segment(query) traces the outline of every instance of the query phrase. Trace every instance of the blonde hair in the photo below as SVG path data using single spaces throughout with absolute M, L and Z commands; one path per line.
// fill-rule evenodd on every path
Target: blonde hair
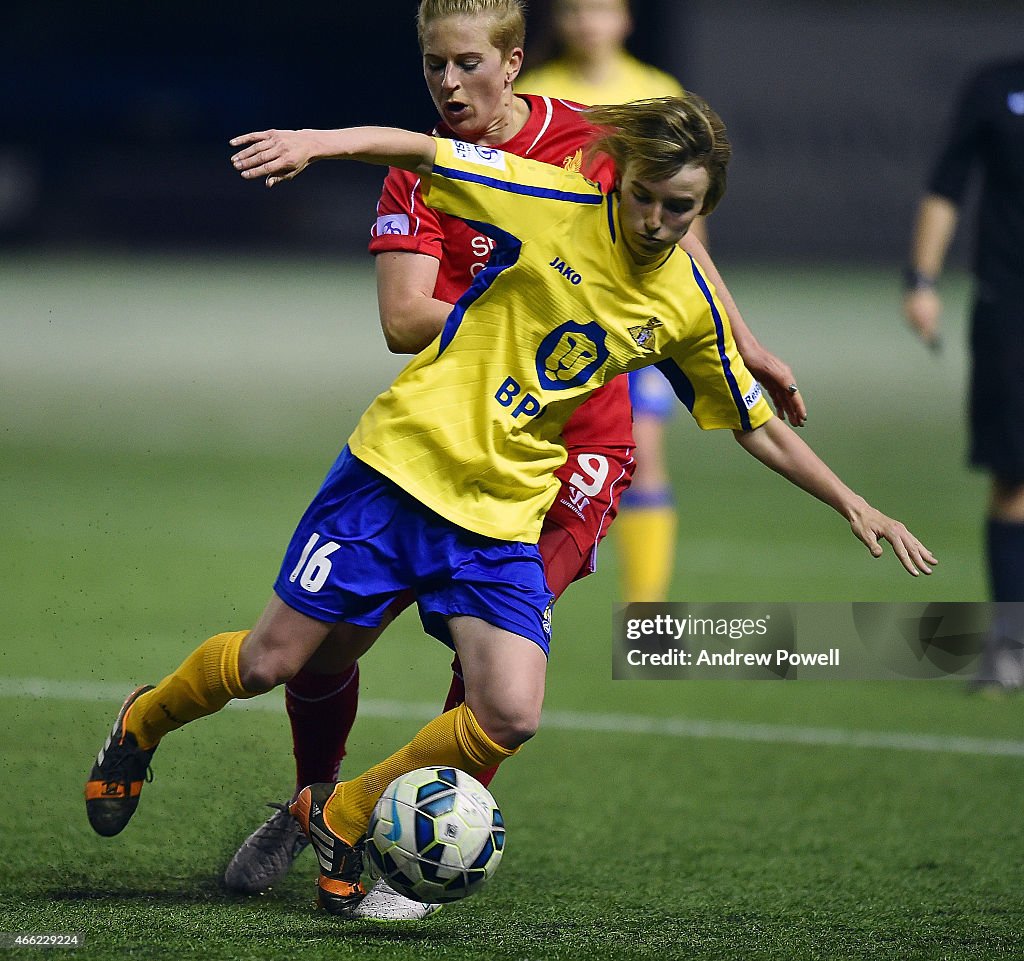
M 417 27 L 419 42 L 422 51 L 426 28 L 435 21 L 452 16 L 489 16 L 492 20 L 489 38 L 491 43 L 506 57 L 516 48 L 523 48 L 525 41 L 525 0 L 421 0 L 417 15 Z
M 726 187 L 726 169 L 732 152 L 723 121 L 704 99 L 685 91 L 681 96 L 640 100 L 625 104 L 592 107 L 584 112 L 584 117 L 601 131 L 590 149 L 611 156 L 621 176 L 628 164 L 632 164 L 633 174 L 642 180 L 659 181 L 674 176 L 683 166 L 692 165 L 704 168 L 709 174 L 709 188 L 700 214 L 709 214 L 723 197 Z

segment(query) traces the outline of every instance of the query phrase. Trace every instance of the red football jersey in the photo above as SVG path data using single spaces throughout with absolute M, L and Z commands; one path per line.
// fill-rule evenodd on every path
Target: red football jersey
M 420 178 L 413 173 L 391 167 L 385 180 L 369 247 L 370 252 L 401 251 L 424 254 L 438 258 L 440 265 L 433 297 L 454 304 L 485 265 L 495 243 L 459 218 L 430 209 L 422 200 Z M 578 171 L 610 191 L 614 183 L 614 169 L 609 157 L 588 158 L 586 148 L 596 130 L 582 118 L 582 106 L 540 96 L 524 95 L 531 111 L 527 123 L 513 138 L 495 147 L 510 153 Z M 632 420 L 626 376 L 620 376 L 588 396 L 562 429 L 566 448 L 633 448 Z M 432 135 L 454 137 L 445 124 L 438 124 Z

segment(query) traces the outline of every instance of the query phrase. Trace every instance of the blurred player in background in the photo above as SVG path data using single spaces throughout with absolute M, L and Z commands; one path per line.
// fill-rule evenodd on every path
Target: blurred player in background
M 516 95 L 512 89 L 522 62 L 525 22 L 520 0 L 423 0 L 418 20 L 425 80 L 439 114 L 438 134 L 579 170 L 594 131 L 576 108 L 546 97 Z M 425 206 L 419 177 L 397 167 L 387 173 L 369 248 L 375 255 L 381 323 L 388 346 L 395 352 L 416 353 L 431 343 L 443 327 L 453 305 L 488 261 L 494 241 L 463 221 Z M 585 400 L 562 432 L 569 456 L 558 474 L 563 487 L 547 515 L 539 543 L 549 587 L 557 599 L 572 581 L 593 571 L 596 547 L 613 519 L 633 468 L 629 394 L 624 377 Z M 341 626 L 285 687 L 296 762 L 296 791 L 307 784 L 335 780 L 357 710 L 358 668 L 353 661 L 412 599 L 397 602 L 378 629 Z M 306 841 L 282 805 L 239 849 L 224 875 L 229 889 L 248 893 L 261 892 L 284 877 Z M 703 266 L 727 309 L 738 347 L 747 366 L 769 391 L 782 417 L 801 424 L 806 412 L 800 397 L 789 392 L 793 372 L 754 339 L 701 244 L 687 233 L 681 244 Z M 391 917 L 416 917 L 423 907 L 376 888 L 361 910 Z M 584 171 L 609 190 L 615 173 L 608 161 L 597 158 Z M 457 662 L 446 707 L 460 703 L 465 694 Z
M 626 50 L 625 43 L 633 29 L 628 0 L 553 0 L 553 23 L 560 48 L 559 56 L 524 72 L 520 85 L 521 92 L 546 94 L 585 104 L 616 103 L 662 96 L 678 96 L 683 88 L 675 78 L 651 65 L 641 62 Z
M 906 274 L 903 311 L 914 331 L 931 347 L 939 347 L 942 304 L 937 287 L 973 170 L 981 171 L 981 194 L 973 261 L 976 286 L 971 322 L 970 463 L 989 472 L 992 479 L 986 526 L 987 562 L 992 598 L 998 602 L 1024 602 L 1024 58 L 983 66 L 961 89 L 947 139 L 936 161 L 918 212 Z M 979 683 L 1012 690 L 1024 687 L 1024 619 L 1015 606 L 1000 609 L 990 634 L 978 679 Z
M 631 373 L 628 379 L 633 412 L 636 469 L 631 488 L 623 494 L 615 539 L 620 558 L 623 599 L 628 602 L 661 601 L 667 598 L 676 561 L 678 520 L 673 487 L 665 454 L 665 424 L 678 408 L 671 386 L 657 370 L 649 368 Z M 679 95 L 683 89 L 674 77 L 633 57 L 624 47 L 633 25 L 627 0 L 554 0 L 553 23 L 561 54 L 556 58 L 524 73 L 518 89 L 522 92 L 545 95 L 584 104 L 616 104 L 644 98 Z M 708 241 L 702 217 L 692 227 L 703 244 Z

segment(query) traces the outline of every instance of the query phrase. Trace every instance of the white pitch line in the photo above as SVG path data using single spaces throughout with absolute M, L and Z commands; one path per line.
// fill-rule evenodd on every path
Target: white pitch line
M 776 744 L 794 744 L 823 747 L 846 747 L 917 752 L 1024 758 L 1024 741 L 877 731 L 803 727 L 784 725 L 658 717 L 627 714 L 602 714 L 553 710 L 544 712 L 542 728 L 593 733 L 646 735 L 689 739 L 715 739 Z M 76 702 L 89 701 L 119 703 L 130 689 L 130 685 L 88 681 L 64 681 L 42 678 L 0 678 L 0 698 L 26 698 Z M 359 705 L 360 715 L 393 720 L 425 720 L 436 715 L 438 708 L 434 704 L 401 701 L 361 699 Z M 250 700 L 234 701 L 228 706 L 252 710 L 279 711 L 283 708 L 280 692 Z

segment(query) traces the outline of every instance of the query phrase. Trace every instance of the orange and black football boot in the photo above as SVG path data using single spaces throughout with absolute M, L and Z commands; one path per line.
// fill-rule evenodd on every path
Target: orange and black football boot
M 152 780 L 150 761 L 156 749 L 144 750 L 139 747 L 134 736 L 125 730 L 125 722 L 130 708 L 140 695 L 153 689 L 151 684 L 134 690 L 124 702 L 117 716 L 110 735 L 100 750 L 85 787 L 86 808 L 90 825 L 98 834 L 110 837 L 121 832 L 136 811 L 143 783 Z
M 365 895 L 365 889 L 361 883 L 362 865 L 362 845 L 358 842 L 353 846 L 334 833 L 327 824 L 324 815 L 324 807 L 337 786 L 333 783 L 325 782 L 311 785 L 302 789 L 289 807 L 290 813 L 298 822 L 311 843 L 320 863 L 320 873 L 317 884 L 317 899 L 321 908 L 333 915 L 346 917 Z

